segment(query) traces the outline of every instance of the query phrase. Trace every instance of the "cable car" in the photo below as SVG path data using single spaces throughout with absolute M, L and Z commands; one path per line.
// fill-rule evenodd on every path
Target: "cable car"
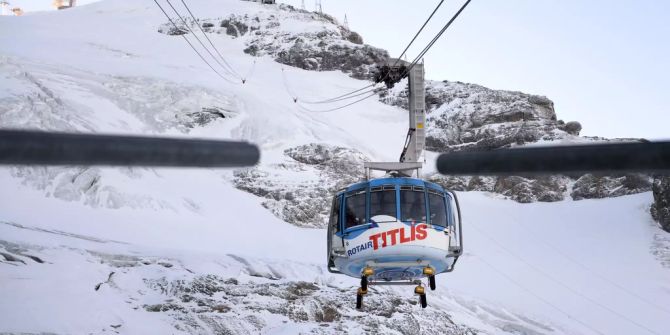
M 393 171 L 387 177 L 369 180 L 352 185 L 336 193 L 333 199 L 328 228 L 327 263 L 329 272 L 343 274 L 361 279 L 361 285 L 357 292 L 357 308 L 362 308 L 363 296 L 368 293 L 368 287 L 372 285 L 416 285 L 415 290 L 424 309 L 427 305 L 426 294 L 422 279 L 427 278 L 431 290 L 435 289 L 435 275 L 452 271 L 462 251 L 461 217 L 457 196 L 437 184 L 415 178 L 407 177 L 398 171 Z
M 462 253 L 461 215 L 456 195 L 437 184 L 420 179 L 422 166 L 421 155 L 425 147 L 425 92 L 423 64 L 415 64 L 409 68 L 403 60 L 390 60 L 387 65 L 380 68 L 380 74 L 376 80 L 380 82 L 390 78 L 386 86 L 391 86 L 403 78 L 408 77 L 409 99 L 409 128 L 404 146 L 398 162 L 365 162 L 366 180 L 352 185 L 336 193 L 333 199 L 327 232 L 327 267 L 330 272 L 343 274 L 362 279 L 357 292 L 356 308 L 362 308 L 363 296 L 367 294 L 369 285 L 416 285 L 414 292 L 419 296 L 422 308 L 427 307 L 426 292 L 422 279 L 427 278 L 431 290 L 436 289 L 435 278 L 437 274 L 453 271 L 458 258 Z M 385 171 L 385 177 L 371 179 L 371 171 Z

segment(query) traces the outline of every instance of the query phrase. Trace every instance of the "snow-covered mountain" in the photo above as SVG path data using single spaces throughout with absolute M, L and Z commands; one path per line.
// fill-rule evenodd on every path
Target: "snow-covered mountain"
M 428 296 L 430 307 L 423 310 L 407 289 L 376 288 L 363 311 L 353 309 L 357 280 L 329 274 L 325 268 L 324 216 L 332 190 L 361 178 L 363 160 L 396 160 L 406 135 L 407 116 L 402 107 L 402 84 L 390 93 L 335 112 L 320 112 L 340 105 L 309 105 L 307 101 L 323 100 L 367 85 L 373 64 L 389 55 L 383 50 L 363 44 L 362 37 L 341 27 L 331 17 L 287 7 L 234 0 L 188 0 L 188 5 L 203 20 L 186 25 L 200 24 L 230 65 L 248 80 L 228 82 L 213 74 L 180 37 L 192 35 L 182 23 L 175 31 L 152 1 L 108 0 L 70 10 L 0 18 L 0 127 L 241 139 L 259 144 L 263 161 L 256 168 L 233 170 L 7 167 L 0 170 L 0 333 L 241 334 L 351 333 L 540 334 L 663 334 L 670 331 L 670 237 L 653 222 L 648 210 L 653 200 L 650 184 L 630 195 L 608 199 L 573 201 L 576 181 L 568 180 L 553 203 L 520 204 L 502 197 L 496 187 L 501 181 L 466 179 L 462 183 L 489 185 L 460 195 L 465 219 L 466 252 L 454 273 L 438 276 L 438 290 Z M 575 124 L 558 122 L 551 100 L 515 92 L 503 92 L 455 82 L 430 82 L 432 150 L 441 150 L 445 145 L 476 146 L 500 138 L 502 145 L 515 143 L 497 135 L 524 133 L 526 141 L 579 141 Z M 430 178 L 456 183 L 427 169 Z M 526 183 L 507 179 L 510 189 Z M 427 153 L 429 164 L 436 154 Z M 179 2 L 172 3 L 185 14 Z

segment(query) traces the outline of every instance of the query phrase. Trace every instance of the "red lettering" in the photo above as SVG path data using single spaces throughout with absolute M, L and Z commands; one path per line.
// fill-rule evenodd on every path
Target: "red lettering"
M 423 240 L 427 238 L 427 224 L 422 224 L 416 225 L 413 223 L 410 227 L 409 237 L 406 233 L 405 228 L 393 229 L 388 231 L 375 234 L 369 236 L 369 239 L 372 243 L 373 250 L 377 250 L 389 246 L 406 243 L 417 240 Z M 381 246 L 379 241 L 381 238 Z
M 395 229 L 387 232 L 387 234 L 389 234 L 391 238 L 390 244 L 393 245 L 397 244 L 396 235 L 399 231 L 399 229 Z
M 426 228 L 428 227 L 424 224 L 421 224 L 416 227 L 416 239 L 418 240 L 422 240 L 426 238 L 427 237 L 427 233 Z
M 413 241 L 409 238 L 405 236 L 405 230 L 403 227 L 400 232 L 401 233 L 400 238 L 400 243 L 405 243 Z
M 380 234 L 376 234 L 372 235 L 368 238 L 372 241 L 373 245 L 373 250 L 377 250 L 379 248 L 378 243 L 378 239 L 380 236 Z

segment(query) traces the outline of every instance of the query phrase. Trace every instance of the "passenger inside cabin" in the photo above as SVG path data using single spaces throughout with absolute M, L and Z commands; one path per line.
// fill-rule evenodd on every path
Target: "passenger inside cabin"
M 413 190 L 401 190 L 401 209 L 402 221 L 426 222 L 426 214 L 425 197 L 423 191 Z
M 346 228 L 348 228 L 364 224 L 365 222 L 365 214 L 366 207 L 365 200 L 365 193 L 359 193 L 345 197 L 345 222 Z

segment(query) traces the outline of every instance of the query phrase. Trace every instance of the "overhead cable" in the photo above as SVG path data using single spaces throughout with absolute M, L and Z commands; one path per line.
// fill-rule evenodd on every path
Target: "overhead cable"
M 339 96 L 328 99 L 317 101 L 303 101 L 304 103 L 313 104 L 320 104 L 336 102 L 353 98 L 362 95 L 360 94 L 355 94 L 366 89 L 372 88 L 378 84 L 378 82 L 374 83 L 366 86 Z M 396 60 L 393 66 L 396 66 L 399 61 L 405 54 L 421 33 L 442 5 L 445 0 L 440 0 L 440 1 L 415 35 L 405 48 L 401 54 Z
M 431 41 L 412 62 L 407 68 L 406 73 L 407 73 L 417 64 L 439 39 L 443 34 L 452 24 L 469 4 L 472 0 L 467 0 L 461 7 L 457 12 L 445 25 Z
M 244 78 L 239 75 L 235 70 L 226 60 L 219 51 L 218 49 L 207 35 L 200 25 L 201 24 L 196 24 L 201 32 L 215 51 L 220 58 L 222 62 L 226 65 L 230 72 L 240 79 L 246 79 L 246 77 Z M 198 21 L 195 16 L 192 12 L 189 7 L 184 0 L 180 0 L 190 15 L 194 22 Z
M 221 78 L 226 81 L 233 84 L 237 84 L 237 82 L 233 81 L 228 78 L 224 76 L 215 69 L 202 55 L 186 37 L 185 35 L 180 35 L 207 66 Z M 159 3 L 155 0 L 154 1 L 169 21 L 176 29 L 180 29 L 179 28 Z
M 325 110 L 313 110 L 306 108 L 299 103 L 298 102 L 299 107 L 306 111 L 314 113 L 324 113 L 336 111 L 350 106 L 357 103 L 361 102 L 377 94 L 378 93 L 374 92 L 362 98 L 354 101 L 348 104 L 334 108 Z
M 172 4 L 170 0 L 165 0 L 172 9 L 175 14 L 177 15 L 184 25 L 199 43 L 216 63 L 228 74 L 234 77 L 238 77 L 234 74 L 219 61 L 218 59 L 209 49 L 195 33 L 190 26 L 182 16 L 176 9 Z
M 439 9 L 444 2 L 446 0 L 441 0 L 433 11 L 427 19 L 423 24 L 412 40 L 409 43 L 398 58 L 397 57 L 396 61 L 393 66 L 396 66 L 399 61 L 405 54 L 411 46 L 413 43 L 418 37 L 426 26 L 430 21 L 435 14 Z

